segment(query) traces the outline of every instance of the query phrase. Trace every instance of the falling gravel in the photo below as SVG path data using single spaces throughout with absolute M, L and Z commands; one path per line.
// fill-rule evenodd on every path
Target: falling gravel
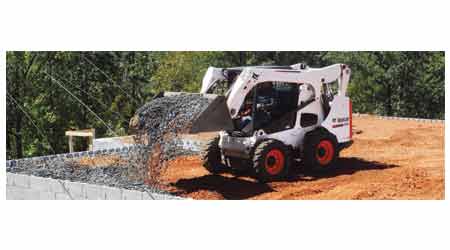
M 165 137 L 169 135 L 175 135 L 187 132 L 191 127 L 194 120 L 209 104 L 210 100 L 199 94 L 179 94 L 181 95 L 157 98 L 146 104 L 137 110 L 135 117 L 138 119 L 137 132 L 139 136 L 145 136 L 145 138 L 140 138 L 141 142 L 151 147 L 156 144 L 160 144 L 165 141 Z
M 146 165 L 148 174 L 147 179 L 151 182 L 157 182 L 159 176 L 165 169 L 167 160 L 172 158 L 190 152 L 184 152 L 178 148 L 175 151 L 172 143 L 179 134 L 187 133 L 191 128 L 195 120 L 206 107 L 210 104 L 210 100 L 199 94 L 183 94 L 180 95 L 157 98 L 146 104 L 137 110 L 136 114 L 132 120 L 130 126 L 136 133 L 136 141 L 140 144 L 145 146 L 148 150 L 149 159 Z

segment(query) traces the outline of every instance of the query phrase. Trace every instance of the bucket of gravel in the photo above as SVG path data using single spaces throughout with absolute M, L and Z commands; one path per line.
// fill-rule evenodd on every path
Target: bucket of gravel
M 135 140 L 137 144 L 141 144 L 147 150 L 144 158 L 148 157 L 148 159 L 143 167 L 146 174 L 145 181 L 150 184 L 155 184 L 163 171 L 167 169 L 167 161 L 181 154 L 177 150 L 173 150 L 173 141 L 181 134 L 194 133 L 192 132 L 215 131 L 221 129 L 228 129 L 232 127 L 232 123 L 226 108 L 225 98 L 223 96 L 181 93 L 181 94 L 165 96 L 154 99 L 147 103 L 137 110 L 130 122 L 130 130 L 135 132 Z

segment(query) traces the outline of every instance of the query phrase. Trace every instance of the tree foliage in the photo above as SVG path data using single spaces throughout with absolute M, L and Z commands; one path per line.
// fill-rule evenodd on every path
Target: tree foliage
M 7 158 L 13 158 L 67 152 L 68 148 L 65 131 L 71 129 L 95 128 L 97 137 L 124 135 L 128 133 L 128 122 L 135 110 L 161 91 L 180 91 L 195 92 L 199 91 L 202 78 L 208 66 L 224 67 L 254 65 L 288 65 L 304 62 L 313 67 L 320 67 L 335 63 L 347 63 L 352 69 L 352 75 L 349 91 L 355 112 L 412 117 L 433 118 L 444 119 L 444 75 L 445 67 L 444 52 L 347 52 L 231 51 L 217 52 L 7 52 Z M 82 140 L 75 145 L 80 149 L 86 146 Z M 103 121 L 98 120 L 92 112 L 98 115 Z M 67 88 L 77 99 L 67 92 Z

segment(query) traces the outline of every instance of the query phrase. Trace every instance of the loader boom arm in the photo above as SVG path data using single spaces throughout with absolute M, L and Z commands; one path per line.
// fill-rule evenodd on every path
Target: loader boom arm
M 203 78 L 200 93 L 205 94 L 218 82 L 216 81 L 225 80 L 225 78 L 222 72 L 222 70 L 221 68 L 209 67 L 206 72 Z

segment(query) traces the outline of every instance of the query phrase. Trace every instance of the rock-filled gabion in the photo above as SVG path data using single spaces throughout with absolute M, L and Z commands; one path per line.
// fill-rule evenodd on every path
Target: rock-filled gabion
M 132 189 L 143 191 L 162 192 L 162 191 L 153 186 L 146 185 L 143 180 L 141 170 L 138 166 L 146 163 L 146 149 L 140 145 L 107 150 L 79 152 L 75 153 L 64 154 L 7 161 L 6 168 L 7 172 L 24 174 L 64 180 L 110 186 L 114 187 Z M 87 167 L 79 164 L 80 159 L 94 160 L 101 157 L 117 157 L 118 160 L 114 163 L 106 166 L 91 166 Z M 128 164 L 131 160 L 135 164 Z

